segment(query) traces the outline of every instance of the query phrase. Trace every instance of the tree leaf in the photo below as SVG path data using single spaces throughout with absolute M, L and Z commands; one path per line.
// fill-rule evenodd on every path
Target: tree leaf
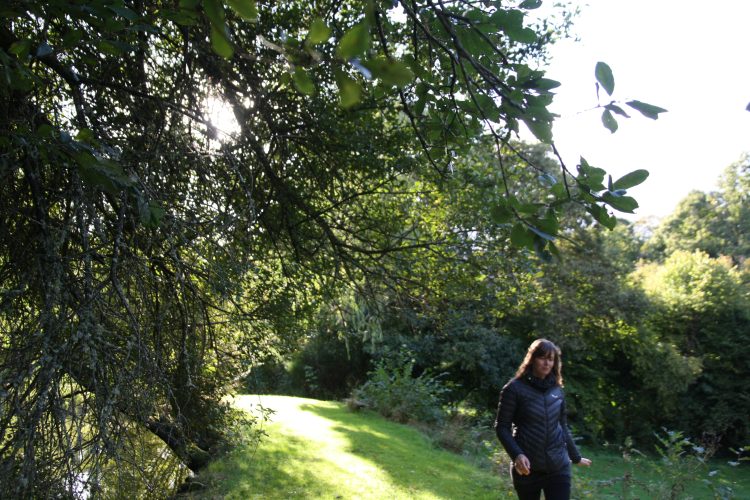
M 379 78 L 386 84 L 395 86 L 401 88 L 407 85 L 413 81 L 414 76 L 411 70 L 406 64 L 401 61 L 386 58 L 382 57 L 378 57 L 364 62 L 365 67 L 371 70 L 374 77 Z
M 630 119 L 630 115 L 629 115 L 620 107 L 612 103 L 605 105 L 605 109 L 609 110 L 619 115 L 623 116 Z
M 227 2 L 234 11 L 244 19 L 251 22 L 256 22 L 258 18 L 257 2 L 253 0 L 227 0 Z
M 9 53 L 16 55 L 20 59 L 25 59 L 29 55 L 32 43 L 31 40 L 25 39 L 13 42 L 8 50 Z
M 212 48 L 216 54 L 227 59 L 232 59 L 234 51 L 225 27 L 220 28 L 211 24 L 211 32 L 210 36 Z
M 634 198 L 627 196 L 616 196 L 609 192 L 605 192 L 602 196 L 602 200 L 604 201 L 615 209 L 622 212 L 629 213 L 634 213 L 634 209 L 638 208 L 638 203 Z
M 206 15 L 213 27 L 217 28 L 225 28 L 224 18 L 225 20 L 225 13 L 223 3 L 219 0 L 203 0 L 203 8 Z
M 605 63 L 600 61 L 596 64 L 595 71 L 595 76 L 597 81 L 604 89 L 610 96 L 614 89 L 615 84 L 613 74 L 611 68 Z
M 530 10 L 539 8 L 542 4 L 542 0 L 524 0 L 519 6 L 519 8 L 527 9 Z
M 500 121 L 500 111 L 497 105 L 493 99 L 489 96 L 484 94 L 475 93 L 474 98 L 482 113 L 484 117 L 492 121 L 496 122 Z
M 632 100 L 625 103 L 629 106 L 638 111 L 643 115 L 649 118 L 654 120 L 658 119 L 659 113 L 667 112 L 667 110 L 663 108 L 653 105 L 636 100 Z
M 602 114 L 602 122 L 605 127 L 612 133 L 616 132 L 618 128 L 618 124 L 612 113 L 606 108 Z
M 134 21 L 140 17 L 136 12 L 125 6 L 108 5 L 107 8 L 122 17 L 131 21 Z
M 533 248 L 534 238 L 534 234 L 526 228 L 524 224 L 519 222 L 513 225 L 511 232 L 511 242 L 514 246 L 518 247 L 522 247 Z
M 307 71 L 300 67 L 296 67 L 292 76 L 293 82 L 296 88 L 302 93 L 308 95 L 312 95 L 315 91 L 315 85 L 313 81 L 309 75 Z
M 315 18 L 309 29 L 308 36 L 308 40 L 311 45 L 315 45 L 326 42 L 330 36 L 331 30 L 325 23 L 321 18 Z
M 549 144 L 552 142 L 552 134 L 551 125 L 547 122 L 533 119 L 527 116 L 522 117 L 524 122 L 537 139 L 544 143 Z
M 501 28 L 512 40 L 522 43 L 532 43 L 537 40 L 536 32 L 532 29 L 523 27 L 524 12 L 516 9 L 511 9 L 507 10 L 499 9 L 490 16 L 490 21 Z
M 336 80 L 339 90 L 340 106 L 346 109 L 350 108 L 360 102 L 361 98 L 362 89 L 359 83 L 342 71 L 337 71 L 336 76 Z
M 502 203 L 498 203 L 490 209 L 490 216 L 493 222 L 497 224 L 503 224 L 507 223 L 511 221 L 513 217 L 513 213 L 506 205 Z
M 623 176 L 613 183 L 613 190 L 626 189 L 639 185 L 647 179 L 649 175 L 648 171 L 644 169 L 638 169 L 627 174 Z
M 548 91 L 558 87 L 562 84 L 558 81 L 546 78 L 538 78 L 530 81 L 523 87 L 535 89 L 542 91 Z
M 617 222 L 616 218 L 609 214 L 606 208 L 603 207 L 596 204 L 592 204 L 587 207 L 587 211 L 601 224 L 611 230 L 615 227 Z
M 364 53 L 368 50 L 370 43 L 369 25 L 365 22 L 361 22 L 350 29 L 341 39 L 338 46 L 338 55 L 342 58 L 347 60 Z

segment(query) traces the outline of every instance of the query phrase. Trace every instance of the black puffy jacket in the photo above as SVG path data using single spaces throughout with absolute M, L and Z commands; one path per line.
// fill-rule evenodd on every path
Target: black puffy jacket
M 495 427 L 497 435 L 505 449 L 513 460 L 520 454 L 526 455 L 530 462 L 532 471 L 553 472 L 560 470 L 571 462 L 576 463 L 580 462 L 581 457 L 568 429 L 563 390 L 552 379 L 540 380 L 528 374 L 520 378 L 511 380 L 501 391 Z

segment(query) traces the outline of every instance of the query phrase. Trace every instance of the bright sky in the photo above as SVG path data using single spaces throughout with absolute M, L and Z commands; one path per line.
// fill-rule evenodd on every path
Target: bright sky
M 750 113 L 746 109 L 750 100 L 750 39 L 747 32 L 750 19 L 750 0 L 727 0 L 716 3 L 681 0 L 575 0 L 582 6 L 573 29 L 581 41 L 561 41 L 552 50 L 553 61 L 546 75 L 563 83 L 557 90 L 552 110 L 561 115 L 553 129 L 556 143 L 569 168 L 574 168 L 582 154 L 591 165 L 603 168 L 616 178 L 632 170 L 646 168 L 651 174 L 647 181 L 630 192 L 640 203 L 636 218 L 668 215 L 679 201 L 693 189 L 707 191 L 715 188 L 720 173 L 750 148 Z M 616 83 L 612 98 L 621 102 L 636 99 L 668 109 L 656 122 L 633 111 L 629 120 L 617 116 L 620 127 L 613 135 L 601 125 L 601 110 L 585 111 L 596 105 L 594 69 L 597 61 L 605 61 L 612 69 Z M 609 103 L 609 97 L 601 90 L 602 103 Z

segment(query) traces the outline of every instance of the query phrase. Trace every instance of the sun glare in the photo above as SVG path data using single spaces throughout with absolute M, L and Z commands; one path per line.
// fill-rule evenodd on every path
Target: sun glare
M 204 107 L 204 114 L 209 120 L 211 124 L 216 130 L 217 134 L 216 139 L 220 142 L 225 142 L 231 138 L 236 136 L 240 131 L 240 127 L 234 114 L 231 106 L 227 102 L 216 96 L 211 96 L 206 99 Z

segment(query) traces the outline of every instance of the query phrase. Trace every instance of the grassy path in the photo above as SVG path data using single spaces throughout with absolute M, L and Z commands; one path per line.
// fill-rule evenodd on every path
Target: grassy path
M 432 446 L 426 438 L 413 428 L 393 423 L 371 413 L 350 413 L 342 403 L 278 396 L 238 396 L 236 406 L 250 411 L 259 403 L 276 411 L 265 430 L 268 434 L 258 448 L 240 448 L 212 464 L 200 480 L 211 485 L 207 491 L 193 494 L 192 498 L 269 499 L 306 498 L 353 499 L 487 499 L 510 498 L 506 482 L 494 474 L 474 467 L 458 456 Z

